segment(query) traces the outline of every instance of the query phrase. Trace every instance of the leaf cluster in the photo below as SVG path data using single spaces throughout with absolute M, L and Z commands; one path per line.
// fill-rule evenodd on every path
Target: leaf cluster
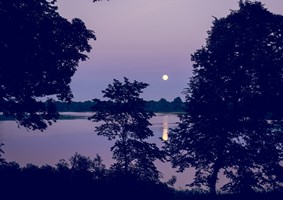
M 63 101 L 71 101 L 72 95 L 69 85 L 78 65 L 79 61 L 83 61 L 87 59 L 85 52 L 92 50 L 88 40 L 96 38 L 93 31 L 87 29 L 84 24 L 80 19 L 76 18 L 70 21 L 60 16 L 55 5 L 56 1 L 36 0 L 25 1 L 23 0 L 0 1 L 0 24 L 2 28 L 0 34 L 0 51 L 1 55 L 0 76 L 0 112 L 2 112 L 7 116 L 11 116 L 17 120 L 19 124 L 32 129 L 44 129 L 47 125 L 46 120 L 49 124 L 59 116 L 52 105 L 54 96 Z M 41 99 L 50 99 L 47 104 L 42 103 Z
M 94 100 L 95 104 L 92 109 L 96 113 L 91 117 L 89 119 L 95 122 L 102 122 L 102 124 L 96 127 L 95 130 L 98 134 L 106 137 L 110 140 L 115 140 L 114 146 L 112 146 L 111 151 L 113 151 L 113 158 L 118 161 L 113 167 L 124 172 L 125 174 L 136 171 L 145 178 L 153 179 L 158 181 L 160 174 L 154 165 L 154 161 L 157 159 L 163 160 L 165 155 L 164 152 L 160 151 L 156 145 L 146 141 L 149 137 L 153 136 L 153 131 L 149 128 L 150 124 L 149 119 L 155 114 L 145 111 L 145 103 L 143 99 L 138 96 L 142 93 L 142 90 L 148 86 L 148 84 L 136 81 L 130 82 L 128 78 L 124 78 L 124 83 L 114 79 L 113 84 L 109 84 L 107 88 L 102 91 L 104 95 L 103 96 L 107 99 L 106 101 Z
M 260 2 L 241 1 L 239 10 L 233 11 L 227 17 L 214 20 L 212 28 L 208 33 L 206 44 L 192 55 L 194 74 L 185 91 L 186 97 L 186 113 L 180 117 L 181 121 L 177 128 L 172 131 L 170 141 L 166 148 L 172 154 L 171 159 L 173 166 L 178 167 L 182 171 L 189 167 L 196 167 L 196 174 L 194 184 L 207 186 L 212 190 L 216 186 L 218 174 L 221 168 L 232 183 L 227 185 L 230 191 L 247 191 L 277 188 L 280 184 L 273 170 L 283 159 L 282 155 L 283 151 L 282 112 L 281 106 L 283 98 L 283 51 L 283 16 L 273 14 L 266 10 Z

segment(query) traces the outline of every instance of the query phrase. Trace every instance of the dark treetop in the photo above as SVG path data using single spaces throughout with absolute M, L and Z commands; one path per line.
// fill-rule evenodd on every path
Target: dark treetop
M 197 169 L 194 182 L 191 186 L 207 186 L 211 193 L 215 193 L 219 173 L 221 168 L 230 182 L 221 189 L 236 192 L 250 192 L 256 190 L 260 191 L 277 189 L 280 185 L 279 175 L 282 170 L 281 162 L 283 157 L 282 107 L 283 95 L 283 17 L 271 13 L 264 8 L 260 2 L 240 1 L 240 9 L 232 12 L 227 17 L 214 20 L 212 29 L 208 33 L 207 44 L 192 55 L 194 74 L 185 91 L 186 96 L 187 114 L 181 116 L 181 122 L 177 128 L 170 132 L 170 140 L 166 148 L 170 152 L 172 165 L 183 171 L 186 167 L 193 167 Z
M 113 84 L 109 84 L 107 88 L 103 92 L 107 101 L 95 100 L 98 102 L 94 105 L 93 109 L 96 113 L 89 119 L 95 122 L 102 122 L 102 124 L 95 128 L 97 134 L 107 137 L 110 140 L 115 140 L 114 146 L 110 149 L 113 151 L 113 158 L 118 161 L 113 167 L 119 171 L 121 171 L 125 174 L 138 174 L 143 179 L 149 179 L 157 181 L 159 180 L 159 173 L 154 165 L 154 161 L 157 159 L 163 160 L 165 154 L 154 144 L 146 141 L 149 137 L 153 136 L 153 131 L 149 128 L 150 124 L 149 119 L 155 115 L 151 112 L 146 112 L 144 106 L 144 100 L 138 96 L 142 93 L 142 90 L 148 86 L 148 84 L 136 81 L 131 82 L 126 78 L 124 78 L 124 83 L 114 79 Z
M 0 112 L 2 112 L 7 116 L 11 116 L 16 119 L 19 124 L 34 129 L 43 129 L 54 120 L 58 117 L 53 101 L 54 97 L 63 101 L 70 101 L 72 97 L 72 93 L 69 85 L 78 65 L 79 61 L 87 59 L 87 56 L 83 53 L 91 51 L 91 47 L 88 43 L 90 39 L 95 39 L 94 33 L 86 28 L 83 22 L 79 19 L 73 19 L 71 22 L 59 15 L 54 1 L 38 0 L 10 0 L 6 1 L 0 1 L 0 26 L 2 27 L 0 33 L 0 53 L 1 57 L 0 72 Z M 41 100 L 43 99 L 49 99 L 45 105 Z

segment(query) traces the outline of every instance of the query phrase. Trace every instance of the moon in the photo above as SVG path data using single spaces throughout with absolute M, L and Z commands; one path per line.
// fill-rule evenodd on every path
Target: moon
M 167 80 L 169 79 L 168 74 L 167 76 L 166 74 L 162 76 L 162 79 L 166 81 Z

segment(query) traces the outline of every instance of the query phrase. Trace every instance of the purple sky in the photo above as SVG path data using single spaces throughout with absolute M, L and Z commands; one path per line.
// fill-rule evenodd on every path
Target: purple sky
M 190 59 L 190 55 L 205 44 L 205 39 L 213 21 L 213 16 L 218 18 L 227 16 L 231 10 L 238 9 L 238 0 L 114 0 L 92 3 L 92 0 L 58 0 L 59 13 L 65 18 L 70 19 L 77 17 L 83 20 L 88 28 L 94 30 L 97 38 L 96 42 L 92 42 L 93 49 L 89 55 L 90 59 L 85 62 L 81 62 L 72 82 L 71 87 L 76 101 L 90 100 L 94 98 L 102 98 L 101 90 L 105 89 L 110 82 L 111 84 L 114 78 L 121 80 L 124 76 L 128 77 L 131 81 L 135 80 L 145 82 L 151 85 L 145 89 L 143 96 L 146 100 L 157 100 L 164 98 L 171 100 L 178 96 L 183 97 L 181 93 L 185 87 L 191 75 L 192 65 Z M 263 0 L 262 2 L 269 11 L 278 14 L 283 14 L 283 2 L 280 0 Z M 169 80 L 163 82 L 162 77 L 163 74 L 168 74 Z

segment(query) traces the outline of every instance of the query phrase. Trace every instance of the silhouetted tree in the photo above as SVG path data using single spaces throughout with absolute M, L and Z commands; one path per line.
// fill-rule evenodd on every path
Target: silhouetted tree
M 3 148 L 2 150 L 2 146 L 4 146 L 4 144 L 2 143 L 0 143 L 0 164 L 4 162 L 5 161 L 2 157 L 2 156 L 4 153 Z
M 107 137 L 110 140 L 115 140 L 115 144 L 111 149 L 113 152 L 113 158 L 117 160 L 117 163 L 113 165 L 115 169 L 120 170 L 125 174 L 138 173 L 141 177 L 151 179 L 158 180 L 159 176 L 159 173 L 154 165 L 155 159 L 164 159 L 164 154 L 160 151 L 156 145 L 145 141 L 149 137 L 153 136 L 153 132 L 149 128 L 150 124 L 149 119 L 155 115 L 151 112 L 145 112 L 144 107 L 144 100 L 138 96 L 142 93 L 142 90 L 148 86 L 148 84 L 136 81 L 131 82 L 125 77 L 123 83 L 115 79 L 114 80 L 113 84 L 109 84 L 107 88 L 101 92 L 105 95 L 103 97 L 109 99 L 106 101 L 95 100 L 96 103 L 93 108 L 95 114 L 91 117 L 89 119 L 95 122 L 101 122 L 103 123 L 95 128 L 97 134 Z
M 0 51 L 1 55 L 0 76 L 0 110 L 4 115 L 13 117 L 19 124 L 32 129 L 44 129 L 59 116 L 53 102 L 55 97 L 62 101 L 70 101 L 72 97 L 72 93 L 69 85 L 78 65 L 79 61 L 84 61 L 88 57 L 83 53 L 91 51 L 91 47 L 88 43 L 90 39 L 95 39 L 94 33 L 86 28 L 83 22 L 79 19 L 75 18 L 71 22 L 60 16 L 55 5 L 56 0 L 10 0 L 6 1 L 0 1 Z M 47 100 L 46 104 L 42 100 Z
M 76 182 L 87 183 L 89 182 L 90 183 L 93 178 L 92 175 L 93 167 L 93 163 L 90 157 L 83 156 L 77 153 L 75 153 L 75 155 L 70 158 L 71 170 L 72 175 L 72 179 L 76 181 Z
M 67 163 L 64 159 L 60 159 L 58 163 L 56 165 L 56 169 L 58 173 L 59 175 L 60 173 L 60 181 L 63 182 L 68 182 L 70 179 L 71 175 L 71 171 L 69 167 L 69 163 Z
M 172 103 L 171 101 L 172 111 L 173 109 L 176 113 L 176 110 L 178 112 L 182 112 L 183 110 L 183 102 L 180 97 L 178 97 L 174 99 Z
M 185 91 L 186 97 L 186 114 L 180 116 L 181 123 L 170 134 L 170 140 L 165 148 L 170 152 L 172 165 L 182 171 L 190 166 L 196 168 L 195 180 L 191 186 L 208 186 L 211 193 L 215 193 L 219 173 L 222 168 L 225 175 L 232 181 L 223 188 L 231 191 L 244 192 L 250 192 L 256 189 L 260 190 L 278 187 L 279 182 L 273 172 L 274 168 L 278 166 L 283 157 L 282 107 L 283 94 L 283 17 L 271 13 L 264 8 L 260 2 L 240 1 L 240 9 L 232 12 L 227 17 L 214 20 L 212 29 L 208 33 L 207 44 L 192 55 L 194 74 Z
M 165 98 L 161 98 L 157 103 L 156 105 L 157 105 L 160 110 L 162 110 L 162 109 L 166 111 L 170 110 L 170 102 L 168 102 Z
M 103 164 L 102 160 L 103 161 L 101 157 L 97 154 L 95 158 L 93 160 L 93 168 L 94 180 L 100 180 L 104 178 L 107 174 L 105 173 L 107 173 L 106 166 Z
M 183 110 L 183 103 L 180 97 L 176 97 L 172 102 L 167 101 L 166 99 L 162 98 L 158 101 L 150 101 L 146 102 L 145 106 L 147 111 L 158 112 L 182 112 Z
M 75 155 L 70 158 L 71 168 L 71 170 L 78 172 L 85 171 L 91 171 L 92 167 L 93 169 L 93 164 L 91 159 L 89 158 L 91 157 L 88 157 L 81 155 L 77 153 L 75 153 Z

